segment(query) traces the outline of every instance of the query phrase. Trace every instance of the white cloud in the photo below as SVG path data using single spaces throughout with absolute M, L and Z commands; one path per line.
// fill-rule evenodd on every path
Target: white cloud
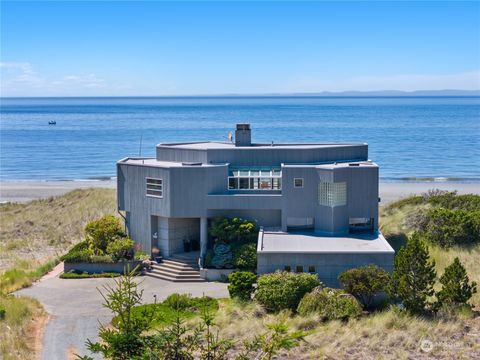
M 107 85 L 104 79 L 99 78 L 96 74 L 92 73 L 86 74 L 73 74 L 62 76 L 59 78 L 40 76 L 29 62 L 0 62 L 0 70 L 1 72 L 0 85 L 1 96 L 55 96 L 96 95 L 90 91 L 106 89 Z

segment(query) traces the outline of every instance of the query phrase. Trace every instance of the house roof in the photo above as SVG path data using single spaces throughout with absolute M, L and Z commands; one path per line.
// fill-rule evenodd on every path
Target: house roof
M 332 236 L 324 235 L 313 232 L 288 232 L 260 231 L 259 235 L 258 252 L 265 253 L 386 253 L 390 254 L 395 252 L 380 232 L 372 234 L 347 234 L 344 236 Z
M 254 143 L 249 146 L 236 146 L 234 143 L 228 142 L 206 141 L 204 142 L 169 143 L 161 143 L 157 145 L 157 147 L 174 148 L 197 150 L 224 149 L 259 150 L 257 149 L 305 149 L 322 148 L 345 147 L 351 146 L 368 145 L 365 143 L 348 143 L 344 144 L 338 143 L 326 144 L 311 144 L 305 143 L 293 144 L 269 143 L 271 144 L 263 143 Z

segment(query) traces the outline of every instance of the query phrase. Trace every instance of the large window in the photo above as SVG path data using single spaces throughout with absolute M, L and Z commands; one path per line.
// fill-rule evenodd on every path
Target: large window
M 151 178 L 146 177 L 146 194 L 147 196 L 163 198 L 163 179 Z
M 231 190 L 281 190 L 281 176 L 282 176 L 280 168 L 269 168 L 247 169 L 241 168 L 243 169 L 231 169 L 228 180 L 228 188 Z
M 331 207 L 342 206 L 347 204 L 347 189 L 346 182 L 320 182 L 318 196 L 319 204 L 322 205 Z

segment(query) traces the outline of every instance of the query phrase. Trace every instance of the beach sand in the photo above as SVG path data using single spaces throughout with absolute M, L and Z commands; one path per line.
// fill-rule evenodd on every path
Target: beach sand
M 33 200 L 55 196 L 62 195 L 75 189 L 99 187 L 102 188 L 116 188 L 116 180 L 106 180 L 104 181 L 10 181 L 0 182 L 0 202 L 27 202 Z
M 116 180 L 107 180 L 105 181 L 16 181 L 0 182 L 0 202 L 26 202 L 37 199 L 61 195 L 75 189 L 96 187 L 107 188 L 116 188 Z M 421 194 L 431 189 L 437 189 L 453 191 L 456 190 L 460 194 L 466 194 L 471 193 L 476 194 L 480 194 L 480 183 L 435 182 L 380 182 L 380 192 L 381 204 L 387 204 L 400 198 L 415 194 Z

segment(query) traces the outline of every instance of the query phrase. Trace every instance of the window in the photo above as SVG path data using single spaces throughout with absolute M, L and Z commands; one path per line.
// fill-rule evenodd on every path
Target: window
M 303 266 L 296 266 L 296 272 L 299 273 L 303 273 Z
M 294 178 L 294 187 L 297 188 L 303 188 L 304 179 L 302 178 Z
M 245 168 L 231 169 L 228 180 L 228 190 L 281 190 L 281 180 L 282 174 L 280 168 L 258 168 L 254 169 Z
M 163 198 L 163 179 L 149 178 L 147 176 L 146 181 L 146 194 L 147 196 Z
M 289 266 L 285 266 L 284 269 L 284 271 L 289 272 L 291 272 L 291 267 Z
M 346 205 L 347 201 L 347 189 L 346 182 L 320 182 L 319 185 L 318 200 L 320 205 L 332 207 L 341 206 Z
M 311 266 L 313 265 L 309 266 L 308 271 L 310 273 L 316 273 L 316 271 L 315 266 Z

